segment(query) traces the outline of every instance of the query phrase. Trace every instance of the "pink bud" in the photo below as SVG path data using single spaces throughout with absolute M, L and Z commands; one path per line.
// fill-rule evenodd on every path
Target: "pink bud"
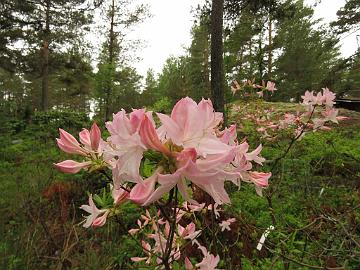
M 89 167 L 91 164 L 91 162 L 90 161 L 86 162 L 78 162 L 71 160 L 66 160 L 61 162 L 53 165 L 59 170 L 66 173 L 76 173 L 80 171 L 81 169 Z
M 57 143 L 60 149 L 67 153 L 73 154 L 77 154 L 86 155 L 86 154 L 82 148 L 80 146 L 79 142 L 70 134 L 62 129 L 59 129 L 60 135 L 60 139 L 57 139 Z
M 146 147 L 159 151 L 167 155 L 170 155 L 170 151 L 161 143 L 159 138 L 153 125 L 149 119 L 147 115 L 144 115 L 144 119 L 141 124 L 139 132 L 141 138 Z
M 101 138 L 101 132 L 99 128 L 95 122 L 94 122 L 91 128 L 90 133 L 91 148 L 95 151 L 97 151 L 99 147 L 99 143 Z

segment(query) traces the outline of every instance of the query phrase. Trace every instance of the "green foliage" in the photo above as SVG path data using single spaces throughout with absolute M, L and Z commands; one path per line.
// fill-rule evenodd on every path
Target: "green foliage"
M 151 106 L 148 108 L 156 112 L 170 113 L 172 108 L 172 104 L 171 100 L 167 97 L 164 97 L 157 101 Z

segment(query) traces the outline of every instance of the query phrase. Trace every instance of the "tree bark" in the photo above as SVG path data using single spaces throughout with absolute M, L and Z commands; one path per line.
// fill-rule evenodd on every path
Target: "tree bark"
M 268 43 L 269 41 L 268 48 L 268 79 L 271 79 L 272 71 L 272 20 L 270 14 L 269 16 L 268 34 Z
M 225 113 L 224 106 L 224 82 L 223 59 L 223 18 L 224 0 L 212 0 L 211 23 L 211 91 L 213 104 L 215 110 L 221 112 Z
M 111 72 L 113 72 L 114 58 L 114 44 L 115 38 L 114 27 L 115 21 L 114 23 L 115 11 L 115 0 L 112 0 L 111 11 L 110 31 L 109 34 L 109 62 L 111 70 Z M 107 86 L 105 100 L 105 121 L 108 121 L 110 116 L 111 111 L 110 108 L 110 100 L 112 89 L 112 81 L 109 82 L 111 83 Z
M 41 105 L 41 110 L 43 111 L 47 111 L 49 106 L 48 104 L 49 102 L 49 69 L 49 45 L 50 23 L 50 0 L 47 0 L 46 3 L 45 25 L 45 29 L 43 38 L 42 57 L 42 84 Z

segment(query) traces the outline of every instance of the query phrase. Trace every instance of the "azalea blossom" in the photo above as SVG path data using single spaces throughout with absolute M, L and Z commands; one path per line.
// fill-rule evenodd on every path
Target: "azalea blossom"
M 93 166 L 93 159 L 98 159 L 101 155 L 101 149 L 100 145 L 101 139 L 101 132 L 96 123 L 93 123 L 90 131 L 83 129 L 79 134 L 81 144 L 76 140 L 74 136 L 62 129 L 59 129 L 60 137 L 56 139 L 58 145 L 60 149 L 67 153 L 80 155 L 85 156 L 87 160 L 83 162 L 79 162 L 72 160 L 67 160 L 54 164 L 55 168 L 63 172 L 68 173 L 76 173 L 83 169 L 87 169 Z
M 275 83 L 270 81 L 268 81 L 266 87 L 267 90 L 271 92 L 273 92 L 278 89 L 275 88 Z
M 99 210 L 94 203 L 91 195 L 90 194 L 89 199 L 89 205 L 83 205 L 79 208 L 89 213 L 90 215 L 86 217 L 85 224 L 84 222 L 83 227 L 87 228 L 91 226 L 98 227 L 102 226 L 105 224 L 108 213 L 109 215 L 109 210 L 107 209 L 103 209 Z
M 230 218 L 228 219 L 223 221 L 218 225 L 221 227 L 221 231 L 222 231 L 226 230 L 231 231 L 230 225 L 236 221 L 236 219 L 234 218 Z
M 203 254 L 204 258 L 203 259 L 200 263 L 196 264 L 196 268 L 197 266 L 199 270 L 219 270 L 216 268 L 220 260 L 220 259 L 219 255 L 215 256 L 213 254 L 209 253 L 205 247 L 198 244 L 198 248 L 200 249 Z

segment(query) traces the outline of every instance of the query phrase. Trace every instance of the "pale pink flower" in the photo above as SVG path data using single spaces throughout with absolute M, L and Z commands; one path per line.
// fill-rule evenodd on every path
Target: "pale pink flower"
M 74 154 L 78 154 L 86 156 L 87 155 L 86 151 L 82 148 L 77 140 L 70 134 L 64 130 L 60 128 L 59 127 L 60 137 L 60 138 L 55 140 L 57 140 L 57 143 L 60 149 L 67 153 Z
M 313 91 L 309 92 L 311 91 L 306 91 L 304 95 L 305 96 L 301 96 L 303 100 L 303 104 L 306 105 L 314 105 L 316 102 L 316 96 L 315 98 L 314 93 Z
M 92 163 L 91 161 L 83 162 L 78 162 L 71 160 L 67 160 L 54 164 L 55 168 L 65 173 L 69 173 L 73 174 L 78 172 L 82 169 L 85 169 L 90 167 Z
M 142 108 L 141 110 L 135 110 L 128 116 L 124 110 L 122 110 L 113 116 L 113 122 L 106 122 L 106 126 L 111 135 L 107 140 L 108 140 L 110 147 L 106 151 L 106 155 L 104 156 L 107 162 L 112 165 L 113 169 L 112 168 L 114 183 L 116 188 L 125 181 L 131 181 L 137 183 L 142 183 L 142 178 L 139 172 L 140 163 L 146 148 L 141 139 L 139 133 L 140 126 L 145 116 L 145 112 Z M 147 116 L 151 118 L 151 115 Z
M 173 109 L 170 117 L 163 114 L 157 114 L 160 119 L 162 124 L 162 128 L 165 132 L 165 136 L 166 140 L 171 140 L 176 145 L 186 148 L 195 148 L 196 152 L 201 156 L 206 157 L 207 154 L 217 154 L 229 151 L 231 147 L 225 144 L 218 139 L 216 135 L 215 129 L 222 120 L 222 114 L 214 111 L 212 104 L 210 100 L 203 100 L 198 104 L 190 98 L 186 97 L 177 102 Z
M 185 267 L 186 270 L 193 270 L 194 268 L 194 267 L 188 257 L 185 257 L 184 261 Z
M 245 156 L 248 161 L 253 161 L 261 165 L 263 164 L 261 163 L 265 161 L 265 158 L 259 156 L 261 151 L 262 151 L 262 145 L 260 144 L 255 150 L 249 153 L 245 153 Z
M 278 89 L 275 88 L 275 83 L 270 81 L 267 81 L 266 89 L 271 92 L 273 92 Z
M 154 192 L 155 188 L 155 184 L 158 176 L 156 171 L 153 175 L 146 179 L 141 183 L 137 183 L 131 190 L 129 195 L 129 199 L 137 204 L 141 205 L 145 204 Z
M 86 221 L 83 225 L 83 227 L 87 228 L 93 225 L 97 227 L 102 226 L 105 224 L 107 215 L 108 215 L 109 211 L 108 209 L 103 209 L 99 210 L 94 203 L 92 197 L 92 195 L 90 195 L 89 198 L 89 205 L 83 205 L 79 208 L 89 213 L 90 215 L 86 217 Z M 103 214 L 103 216 L 99 218 L 97 217 L 102 214 Z
M 79 134 L 80 141 L 84 146 L 87 151 L 98 151 L 101 139 L 101 132 L 99 128 L 96 123 L 93 123 L 93 124 L 90 131 L 86 129 L 83 129 Z
M 228 219 L 223 221 L 218 225 L 221 227 L 221 231 L 222 231 L 226 230 L 231 231 L 230 225 L 236 221 L 236 219 L 234 218 L 230 218 Z
M 106 222 L 107 217 L 109 213 L 109 210 L 107 210 L 102 216 L 95 218 L 95 219 L 92 224 L 92 227 L 102 227 Z
M 132 261 L 137 262 L 144 261 L 146 260 L 145 264 L 150 264 L 151 260 L 151 248 L 150 244 L 143 240 L 141 243 L 142 245 L 143 250 L 147 256 L 148 257 L 134 257 L 130 258 Z
M 336 97 L 335 93 L 334 93 L 327 88 L 322 88 L 323 92 L 321 102 L 322 100 L 322 104 L 326 105 L 328 107 L 332 107 L 335 103 L 335 101 L 334 101 Z
M 235 145 L 235 143 L 237 139 L 236 125 L 234 124 L 229 127 L 230 128 L 225 128 L 223 132 L 221 133 L 220 138 L 221 142 L 222 142 L 228 145 Z
M 336 123 L 338 123 L 338 119 L 337 118 L 338 114 L 338 110 L 337 110 L 333 108 L 329 109 L 325 110 L 327 111 L 322 112 L 322 113 L 325 118 L 324 120 L 326 121 L 330 121 Z
M 219 205 L 220 204 L 214 203 L 216 204 L 212 204 L 208 205 L 208 210 L 210 211 L 214 211 L 215 217 L 216 219 L 220 217 L 220 212 L 218 211 L 222 211 L 217 208 Z
M 220 260 L 220 259 L 219 255 L 215 256 L 214 255 L 209 253 L 205 247 L 199 245 L 199 248 L 202 252 L 204 257 L 202 261 L 195 266 L 199 268 L 198 270 L 219 270 L 216 268 Z
M 131 229 L 128 231 L 130 235 L 134 236 L 135 234 L 139 232 L 140 229 Z
M 112 184 L 111 186 L 111 190 L 112 196 L 114 200 L 114 205 L 118 205 L 122 203 L 128 199 L 129 197 L 129 192 L 122 188 L 118 188 L 118 189 L 112 187 Z
M 147 148 L 156 150 L 163 153 L 168 156 L 170 155 L 170 151 L 162 144 L 157 133 L 155 129 L 155 126 L 153 122 L 149 120 L 149 118 L 145 115 L 140 127 L 139 133 L 141 138 L 143 142 Z
M 197 155 L 195 149 L 185 149 L 181 152 L 177 154 L 177 170 L 171 174 L 158 174 L 158 182 L 160 185 L 150 197 L 145 204 L 148 204 L 159 199 L 165 193 L 171 190 L 176 184 L 181 194 L 185 200 L 190 200 L 187 190 L 187 186 L 185 178 L 189 180 L 213 197 L 215 201 L 220 204 L 225 202 L 226 203 L 231 202 L 224 187 L 225 179 L 232 180 L 240 176 L 220 169 L 233 160 L 235 154 L 234 151 L 218 155 L 209 155 L 205 160 L 196 160 Z
M 264 92 L 262 91 L 257 91 L 256 94 L 257 94 L 259 98 L 263 98 L 264 94 Z
M 196 202 L 191 202 L 193 203 L 188 203 L 187 205 L 191 212 L 198 212 L 204 209 L 205 205 L 205 203 L 202 203 L 200 204 Z

